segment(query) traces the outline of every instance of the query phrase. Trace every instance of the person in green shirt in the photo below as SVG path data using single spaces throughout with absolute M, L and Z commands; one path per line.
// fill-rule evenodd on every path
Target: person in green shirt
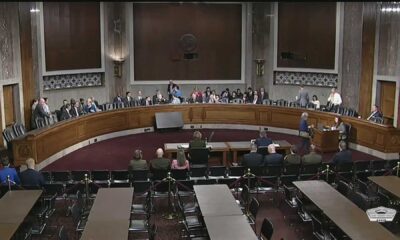
M 152 161 L 151 159 L 151 169 L 164 170 L 168 170 L 170 169 L 171 161 L 163 156 L 164 154 L 164 153 L 163 149 L 159 148 L 156 151 L 156 159 L 155 157 Z
M 143 157 L 142 151 L 138 149 L 134 151 L 134 155 L 132 161 L 131 159 L 129 165 L 129 169 L 130 171 L 137 170 L 146 170 L 148 169 L 148 165 L 146 160 L 142 159 Z

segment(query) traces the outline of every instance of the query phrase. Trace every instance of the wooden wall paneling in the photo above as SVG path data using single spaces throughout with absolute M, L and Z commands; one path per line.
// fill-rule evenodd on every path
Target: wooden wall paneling
M 47 71 L 83 69 L 101 68 L 101 41 L 100 18 L 100 2 L 43 2 L 43 15 L 46 67 Z
M 359 96 L 359 113 L 362 117 L 366 118 L 370 112 L 371 108 L 372 91 L 374 68 L 374 54 L 375 42 L 376 20 L 376 6 L 377 2 L 363 2 L 363 13 L 362 48 L 361 78 Z
M 380 94 L 380 107 L 383 114 L 385 118 L 391 119 L 393 123 L 394 115 L 395 101 L 396 95 L 395 97 L 396 91 L 396 82 L 382 81 L 380 81 L 381 86 L 380 89 L 381 93 Z
M 132 119 L 137 123 L 137 128 L 150 127 L 154 126 L 156 112 L 163 112 L 180 111 L 187 114 L 191 111 L 195 113 L 197 117 L 192 121 L 187 117 L 184 123 L 211 124 L 235 124 L 258 125 L 297 130 L 299 126 L 300 116 L 304 109 L 267 106 L 236 104 L 187 104 L 175 106 L 165 105 L 122 109 L 85 115 L 76 119 L 60 122 L 46 128 L 31 131 L 23 138 L 13 140 L 13 151 L 16 164 L 23 164 L 27 156 L 32 156 L 40 162 L 61 151 L 68 147 L 88 139 L 105 134 L 132 129 L 133 124 L 129 123 Z M 400 153 L 400 130 L 388 125 L 375 124 L 365 120 L 349 117 L 342 117 L 343 121 L 352 125 L 350 142 L 388 153 Z M 310 122 L 316 124 L 324 122 L 332 123 L 333 119 L 338 114 L 308 110 Z M 263 122 L 270 117 L 271 121 Z
M 13 85 L 4 85 L 3 87 L 3 91 L 4 107 L 5 121 L 6 127 L 12 125 L 16 120 L 14 96 Z
M 31 126 L 31 110 L 32 100 L 38 96 L 35 95 L 36 89 L 36 80 L 34 76 L 33 69 L 32 37 L 31 30 L 31 15 L 30 11 L 31 3 L 25 2 L 19 2 L 19 29 L 20 39 L 21 61 L 22 86 L 23 92 L 23 107 L 25 122 L 24 121 L 25 128 L 29 130 Z
M 280 2 L 278 6 L 278 42 L 277 67 L 307 68 L 334 69 L 335 67 L 336 17 L 336 2 L 315 2 L 311 3 L 301 2 Z M 281 52 L 289 52 L 294 54 L 294 59 L 285 59 L 281 58 Z
M 238 4 L 178 3 L 133 3 L 134 30 L 135 80 L 141 80 L 148 81 L 172 79 L 183 80 L 241 80 L 242 5 Z M 185 34 L 193 34 L 197 41 L 197 48 L 187 52 L 198 54 L 198 59 L 188 60 L 183 59 L 185 52 L 182 46 L 181 37 Z

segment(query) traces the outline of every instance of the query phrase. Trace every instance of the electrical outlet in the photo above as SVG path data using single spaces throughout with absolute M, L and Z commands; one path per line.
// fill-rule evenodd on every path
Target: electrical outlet
M 94 141 L 95 144 L 97 142 L 97 138 L 95 138 Z

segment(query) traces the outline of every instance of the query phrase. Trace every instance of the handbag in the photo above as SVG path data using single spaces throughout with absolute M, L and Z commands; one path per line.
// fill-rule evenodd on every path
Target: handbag
M 310 136 L 309 132 L 303 131 L 299 131 L 299 136 L 305 138 L 309 138 Z

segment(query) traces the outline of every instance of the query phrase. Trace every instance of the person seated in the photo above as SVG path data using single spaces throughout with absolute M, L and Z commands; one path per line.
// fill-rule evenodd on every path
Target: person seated
M 113 100 L 113 104 L 118 104 L 118 105 L 123 103 L 123 99 L 119 93 Z
M 236 91 L 237 98 L 243 98 L 243 93 L 242 93 L 240 88 L 239 87 Z
M 178 170 L 188 169 L 189 171 L 189 161 L 186 159 L 184 150 L 183 149 L 179 149 L 177 153 L 177 159 L 172 160 L 171 167 L 171 169 L 180 169 Z
M 60 108 L 61 113 L 66 106 L 66 104 L 69 102 L 65 99 L 63 100 L 63 104 Z
M 180 100 L 179 104 L 181 102 L 183 102 L 183 96 L 182 92 L 179 87 L 178 85 L 175 85 L 173 89 L 173 93 L 172 95 Z
M 315 109 L 320 109 L 320 101 L 319 101 L 317 96 L 315 94 L 314 96 L 313 94 L 311 103 L 313 103 L 315 107 Z
M 94 105 L 91 98 L 88 98 L 87 100 L 87 104 L 85 105 L 84 110 L 87 113 L 92 113 L 97 112 L 97 109 L 95 103 Z
M 267 137 L 267 134 L 265 130 L 260 130 L 259 136 L 260 137 L 256 139 L 255 144 L 256 144 L 258 148 L 263 147 L 267 147 L 271 144 L 273 143 L 271 139 Z
M 3 185 L 8 185 L 8 177 L 9 175 L 10 185 L 15 185 L 15 184 L 19 185 L 20 184 L 20 180 L 15 168 L 10 167 L 10 164 L 9 159 L 7 156 L 3 156 L 1 160 L 3 168 L 3 169 L 0 170 L 0 184 Z
M 141 150 L 138 149 L 134 151 L 133 159 L 131 161 L 130 159 L 129 168 L 130 171 L 139 170 L 146 170 L 148 169 L 148 165 L 146 160 L 143 159 L 143 155 Z
M 269 146 L 268 144 L 268 153 L 264 158 L 264 166 L 268 166 L 272 165 L 276 166 L 277 165 L 282 165 L 283 159 L 283 155 L 280 154 L 276 152 L 276 149 L 274 144 L 270 144 Z
M 159 148 L 156 151 L 156 158 L 151 161 L 150 165 L 151 169 L 158 170 L 169 170 L 170 168 L 170 164 L 171 164 L 169 159 L 163 157 L 164 153 L 163 149 Z
M 156 93 L 153 97 L 153 101 L 152 101 L 154 105 L 162 104 L 166 103 L 166 100 L 162 95 L 160 91 L 160 89 L 159 91 L 157 88 Z
M 347 149 L 347 145 L 346 142 L 342 141 L 340 141 L 339 144 L 339 152 L 336 153 L 333 157 L 331 162 L 335 165 L 339 165 L 343 163 L 353 162 L 352 161 L 352 153 L 351 151 Z
M 241 163 L 242 166 L 247 167 L 256 167 L 263 166 L 263 157 L 261 154 L 257 153 L 257 145 L 255 144 L 251 144 L 251 148 L 250 153 L 245 154 L 243 155 L 243 159 Z
M 189 149 L 194 148 L 205 148 L 206 146 L 206 141 L 204 140 L 202 140 L 202 135 L 200 131 L 195 131 L 193 134 L 193 138 L 189 143 Z
M 43 176 L 40 172 L 35 170 L 35 160 L 32 158 L 28 158 L 26 161 L 27 169 L 24 171 L 20 173 L 20 177 L 21 185 L 24 186 L 38 186 L 42 187 L 45 183 L 44 177 Z
M 125 106 L 132 106 L 134 105 L 134 101 L 131 95 L 131 93 L 132 92 L 128 91 L 127 90 L 125 98 L 122 99 L 123 102 Z
M 144 106 L 145 104 L 145 99 L 142 94 L 142 91 L 140 90 L 138 90 L 138 93 L 134 100 L 136 106 Z
M 284 164 L 287 165 L 299 165 L 301 163 L 301 159 L 300 155 L 297 154 L 297 147 L 294 145 L 292 145 L 290 149 L 290 154 L 286 155 L 284 159 Z
M 73 117 L 71 113 L 71 106 L 68 102 L 65 107 L 61 113 L 61 117 L 60 120 L 65 120 L 69 119 Z
M 151 96 L 147 96 L 144 101 L 144 106 L 148 106 L 153 105 L 153 103 L 150 97 Z
M 46 112 L 44 108 L 45 108 L 45 102 L 44 98 L 40 98 L 36 107 L 33 113 L 33 122 L 32 122 L 35 129 L 39 127 L 40 126 L 36 126 L 36 119 L 41 119 L 45 120 L 46 118 L 50 118 L 51 116 L 50 114 Z
M 339 140 L 343 140 L 347 139 L 347 134 L 345 125 L 342 121 L 340 117 L 335 117 L 334 120 L 334 125 L 330 128 L 333 130 L 339 130 Z
M 332 87 L 331 92 L 327 100 L 329 106 L 329 102 L 333 107 L 334 108 L 342 104 L 342 99 L 340 94 L 338 93 L 336 88 L 333 88 Z
M 180 98 L 174 95 L 173 94 L 171 104 L 180 104 L 181 102 Z
M 261 103 L 263 103 L 263 100 L 268 99 L 269 99 L 269 96 L 268 91 L 267 93 L 263 87 L 262 86 L 259 90 L 259 93 L 258 93 L 260 100 Z
M 375 119 L 382 118 L 383 116 L 379 109 L 380 108 L 376 105 L 373 105 L 371 109 L 371 112 L 367 119 L 369 121 L 374 121 Z
M 320 164 L 322 161 L 322 156 L 320 154 L 316 153 L 316 148 L 314 144 L 311 144 L 310 147 L 310 152 L 302 157 L 302 164 L 305 165 Z
M 70 102 L 71 108 L 70 113 L 72 116 L 73 117 L 77 117 L 83 115 L 82 108 L 79 101 L 74 100 L 76 99 L 71 98 Z
M 258 95 L 258 91 L 256 89 L 253 93 L 253 99 L 252 104 L 262 104 L 262 99 L 261 101 Z

